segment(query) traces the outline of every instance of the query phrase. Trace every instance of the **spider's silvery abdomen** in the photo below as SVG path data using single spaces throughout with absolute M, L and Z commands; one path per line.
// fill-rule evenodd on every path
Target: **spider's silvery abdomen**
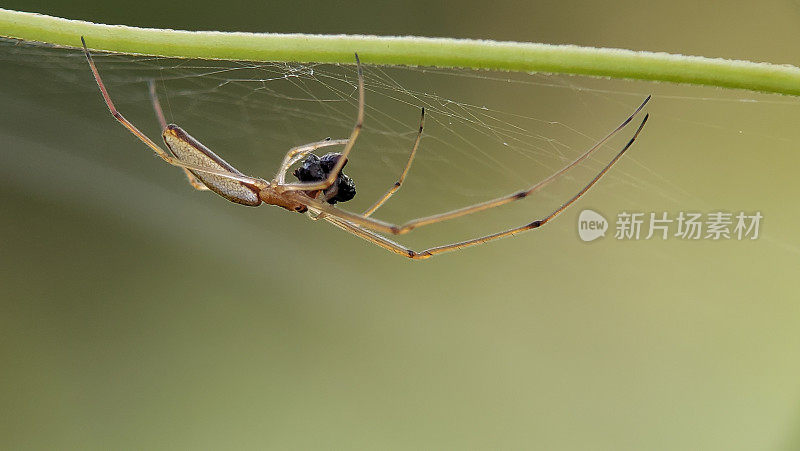
M 170 124 L 163 132 L 163 138 L 172 154 L 182 162 L 212 169 L 227 171 L 235 175 L 244 175 L 176 125 Z M 189 171 L 209 189 L 232 202 L 249 206 L 257 206 L 261 204 L 257 188 L 232 179 L 199 171 Z
M 308 155 L 300 167 L 296 169 L 293 173 L 301 182 L 320 182 L 328 177 L 341 156 L 341 153 L 329 153 L 320 158 L 312 153 Z M 340 171 L 335 181 L 330 187 L 323 191 L 326 197 L 330 196 L 327 202 L 331 204 L 348 201 L 355 197 L 356 191 L 354 180 Z

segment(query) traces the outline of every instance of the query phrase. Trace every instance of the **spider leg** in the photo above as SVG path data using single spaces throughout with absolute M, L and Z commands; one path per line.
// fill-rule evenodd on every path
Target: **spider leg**
M 365 229 L 347 221 L 330 216 L 325 216 L 324 219 L 337 227 L 390 251 L 403 256 L 414 258 L 413 256 L 418 254 L 402 245 L 372 231 Z
M 333 215 L 367 229 L 395 235 L 407 233 L 415 228 L 444 221 L 500 206 L 518 200 L 522 199 L 539 190 L 583 161 L 609 139 L 627 125 L 649 100 L 649 96 L 632 115 L 627 118 L 623 123 L 579 157 L 552 175 L 526 190 L 514 193 L 498 198 L 447 212 L 412 220 L 400 225 L 392 224 L 363 215 L 329 206 L 315 199 L 308 199 L 307 205 L 327 215 Z M 647 114 L 634 134 L 615 159 L 610 164 L 614 164 L 617 160 L 634 142 L 641 131 L 649 116 Z M 608 167 L 598 174 L 597 178 L 587 185 L 586 190 L 595 183 L 598 178 L 605 174 Z
M 152 79 L 148 81 L 148 86 L 153 108 L 159 122 L 161 129 L 162 134 L 166 130 L 167 124 L 160 102 L 157 95 L 155 82 Z
M 113 117 L 134 135 L 152 150 L 163 160 L 167 163 L 185 169 L 194 170 L 216 175 L 256 186 L 262 189 L 270 185 L 263 180 L 231 173 L 227 171 L 184 163 L 180 160 L 172 156 L 138 129 L 119 112 L 114 105 L 104 85 L 83 37 L 81 39 L 85 55 L 92 71 L 93 75 L 108 108 Z
M 407 248 L 376 233 L 342 219 L 325 216 L 326 220 L 341 228 L 390 251 L 414 259 L 426 259 L 441 253 L 458 250 L 468 247 L 473 246 L 538 228 L 555 218 L 581 197 L 618 161 L 633 142 L 650 115 L 646 115 L 636 132 L 627 145 L 584 187 L 558 208 L 546 216 L 527 224 L 499 232 L 464 241 L 447 244 L 426 249 L 419 252 Z
M 335 140 L 327 139 L 321 141 L 310 143 L 304 145 L 291 148 L 287 153 L 284 158 L 275 178 L 273 180 L 277 186 L 277 184 L 284 184 L 287 170 L 295 163 L 310 153 L 317 149 L 330 146 L 341 145 L 346 145 L 349 141 L 346 139 L 341 139 Z
M 264 189 L 270 186 L 268 182 L 262 179 L 234 173 L 222 169 L 218 169 L 184 162 L 177 158 L 169 156 L 165 157 L 161 157 L 164 161 L 171 165 L 185 169 L 214 175 L 254 186 L 260 189 Z
M 336 180 L 344 165 L 347 161 L 348 156 L 352 149 L 363 126 L 365 103 L 364 85 L 363 70 L 358 55 L 355 55 L 358 77 L 358 91 L 359 95 L 357 119 L 356 123 L 339 158 L 337 162 L 326 179 L 318 182 L 306 182 L 282 184 L 278 187 L 283 191 L 303 191 L 324 190 L 331 186 Z
M 156 87 L 153 80 L 149 80 L 148 84 L 151 100 L 155 113 L 160 125 L 162 133 L 166 130 L 167 124 L 161 105 L 156 92 Z M 182 168 L 190 184 L 196 189 L 201 191 L 208 190 L 206 186 L 186 168 Z
M 399 190 L 410 169 L 420 142 L 424 125 L 424 116 L 425 110 L 422 108 L 421 116 L 419 126 L 419 130 L 412 148 L 409 158 L 403 171 L 398 179 L 392 187 L 374 204 L 363 213 L 363 217 L 369 217 L 388 200 L 395 192 Z

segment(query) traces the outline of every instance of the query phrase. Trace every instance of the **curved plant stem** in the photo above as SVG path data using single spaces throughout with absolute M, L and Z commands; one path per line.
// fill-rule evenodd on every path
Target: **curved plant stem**
M 0 36 L 78 48 L 80 44 L 80 37 L 84 35 L 90 48 L 103 51 L 172 57 L 261 61 L 287 61 L 333 63 L 354 63 L 353 53 L 357 52 L 364 63 L 395 65 L 411 65 L 533 72 L 562 73 L 695 84 L 794 95 L 800 95 L 800 68 L 793 66 L 617 49 L 479 40 L 412 37 L 388 37 L 353 35 L 325 35 L 190 31 L 154 29 L 98 24 L 10 10 L 0 9 Z

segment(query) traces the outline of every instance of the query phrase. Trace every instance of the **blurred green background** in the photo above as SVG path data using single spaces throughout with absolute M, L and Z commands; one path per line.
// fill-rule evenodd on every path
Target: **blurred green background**
M 420 104 L 390 99 L 402 91 L 379 88 L 384 81 L 434 96 L 429 127 L 408 183 L 379 216 L 396 222 L 490 198 L 533 183 L 611 129 L 650 92 L 652 119 L 629 155 L 575 207 L 540 231 L 416 263 L 400 258 L 333 228 L 275 208 L 247 209 L 190 189 L 179 172 L 159 162 L 108 115 L 79 52 L 18 46 L 0 45 L 0 143 L 0 447 L 7 449 L 633 449 L 800 450 L 800 337 L 797 280 L 800 243 L 798 100 L 792 98 L 704 88 L 576 77 L 367 68 L 369 110 L 366 131 L 347 169 L 360 187 L 353 209 L 364 208 L 394 180 L 410 144 Z M 5 1 L 3 7 L 105 23 L 188 29 L 444 36 L 590 45 L 800 64 L 800 3 L 792 1 L 740 2 L 351 2 L 142 2 L 135 3 Z M 219 87 L 216 77 L 187 77 L 203 64 L 100 55 L 97 62 L 120 109 L 152 137 L 158 134 L 142 80 L 155 76 L 172 119 L 247 173 L 269 177 L 288 146 L 348 133 L 355 111 L 353 103 L 301 102 L 289 84 L 266 83 L 264 91 L 243 82 Z M 592 208 L 612 219 L 620 211 L 761 211 L 765 218 L 756 241 L 579 241 L 575 223 L 582 208 Z M 418 249 L 523 223 L 548 212 L 584 182 L 627 139 L 628 129 L 599 157 L 537 197 L 491 213 L 436 226 L 400 238 Z M 534 137 L 505 149 L 502 138 L 464 120 L 485 105 L 504 114 L 488 131 L 516 123 Z M 320 67 L 320 73 L 336 75 L 321 90 L 353 75 L 352 67 Z M 463 103 L 450 118 L 442 98 Z M 541 145 L 540 137 L 552 138 L 566 147 Z

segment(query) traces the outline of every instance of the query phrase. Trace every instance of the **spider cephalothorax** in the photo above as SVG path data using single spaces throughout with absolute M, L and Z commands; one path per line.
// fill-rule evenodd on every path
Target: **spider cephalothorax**
M 301 182 L 318 182 L 326 179 L 331 173 L 341 155 L 340 153 L 329 153 L 321 157 L 319 157 L 314 154 L 309 154 L 300 167 L 293 172 L 294 176 Z M 323 199 L 330 204 L 334 204 L 338 202 L 345 202 L 351 200 L 356 195 L 355 183 L 351 178 L 340 171 L 334 183 L 328 188 L 322 191 Z M 315 198 L 318 192 L 313 192 L 308 194 Z M 347 164 L 346 160 L 343 166 Z

